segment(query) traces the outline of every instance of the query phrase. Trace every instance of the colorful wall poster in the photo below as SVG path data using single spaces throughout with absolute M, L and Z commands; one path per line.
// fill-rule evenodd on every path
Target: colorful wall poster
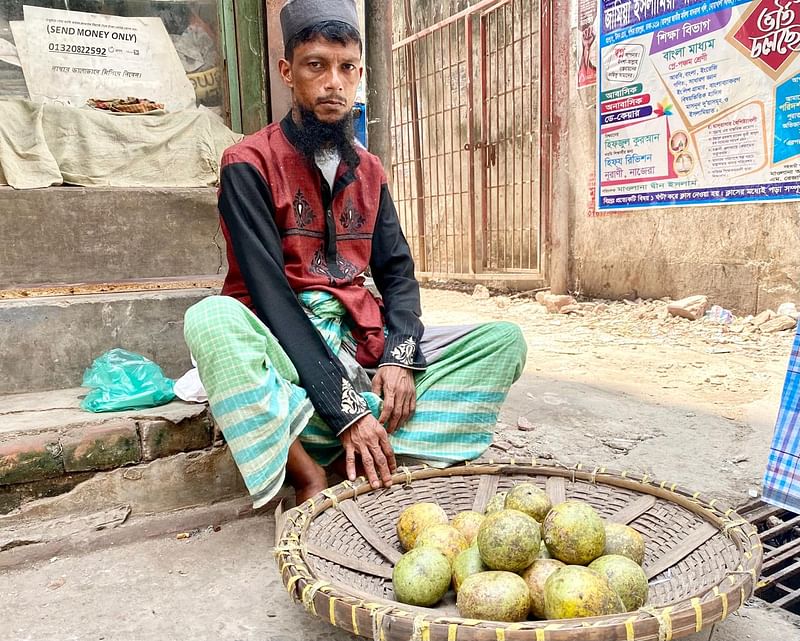
M 600 62 L 598 70 L 598 211 L 673 206 L 800 200 L 800 0 L 600 0 Z
M 596 85 L 597 75 L 598 43 L 597 41 L 599 24 L 598 17 L 598 6 L 596 0 L 578 0 L 577 9 L 577 22 L 578 36 L 576 40 L 577 44 L 577 85 L 579 89 Z

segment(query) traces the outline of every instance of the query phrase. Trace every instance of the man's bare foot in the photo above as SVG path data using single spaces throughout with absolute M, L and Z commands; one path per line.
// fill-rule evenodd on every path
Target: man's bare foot
M 306 453 L 298 439 L 290 446 L 286 470 L 289 481 L 295 489 L 296 497 L 296 504 L 299 505 L 328 487 L 326 471 Z
M 296 505 L 300 505 L 309 499 L 317 495 L 328 487 L 327 480 L 320 482 L 313 482 L 299 487 L 295 486 Z
M 329 465 L 328 470 L 334 473 L 343 479 L 347 480 L 346 463 L 344 455 L 342 455 Z M 357 462 L 357 476 L 364 476 L 365 472 L 359 459 Z

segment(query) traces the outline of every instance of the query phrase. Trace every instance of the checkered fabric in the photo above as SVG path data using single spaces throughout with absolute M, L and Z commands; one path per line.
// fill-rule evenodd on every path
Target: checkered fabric
M 185 321 L 185 337 L 199 368 L 200 377 L 208 394 L 211 411 L 221 428 L 257 508 L 270 500 L 283 484 L 290 443 L 299 437 L 307 451 L 322 465 L 328 465 L 342 454 L 341 442 L 315 412 L 304 390 L 298 386 L 298 373 L 267 327 L 247 307 L 230 297 L 209 297 L 188 310 Z M 389 437 L 396 454 L 440 467 L 477 458 L 490 446 L 499 411 L 512 383 L 522 374 L 526 356 L 526 345 L 520 329 L 511 323 L 491 323 L 455 333 L 456 339 L 437 354 L 425 372 L 416 375 L 417 409 L 411 420 Z M 345 322 L 345 309 L 329 293 L 301 293 L 300 300 L 317 329 L 348 370 L 356 390 L 364 396 L 375 417 L 380 414 L 380 399 L 369 391 L 369 376 L 354 360 L 355 344 Z
M 763 483 L 763 500 L 774 505 L 782 507 L 800 514 L 800 419 L 800 345 L 800 325 L 798 325 L 786 375 L 779 412 L 774 433 L 768 464 Z

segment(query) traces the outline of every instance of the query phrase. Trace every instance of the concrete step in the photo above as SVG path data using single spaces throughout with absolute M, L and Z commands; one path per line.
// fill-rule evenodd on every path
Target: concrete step
M 74 387 L 81 384 L 84 372 L 98 356 L 111 349 L 119 347 L 142 354 L 160 365 L 168 377 L 178 377 L 191 367 L 190 357 L 183 338 L 183 319 L 186 309 L 203 298 L 217 292 L 209 287 L 169 291 L 139 292 L 0 300 L 0 395 Z
M 0 515 L 0 528 L 45 519 L 62 519 L 77 514 L 87 514 L 124 507 L 124 514 L 160 513 L 246 495 L 241 477 L 205 405 L 174 402 L 154 409 L 98 414 L 87 413 L 78 407 L 86 389 L 76 388 L 45 392 L 0 396 Z
M 43 283 L 70 283 L 101 280 L 112 281 L 142 278 L 224 273 L 224 242 L 219 232 L 215 189 L 130 189 L 57 187 L 48 189 L 23 191 L 0 187 L 0 288 L 37 285 Z

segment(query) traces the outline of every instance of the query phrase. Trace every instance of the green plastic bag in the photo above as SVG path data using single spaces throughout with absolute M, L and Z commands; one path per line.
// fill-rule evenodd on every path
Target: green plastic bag
M 113 349 L 96 359 L 90 368 L 85 371 L 82 386 L 92 388 L 80 405 L 84 410 L 97 413 L 158 407 L 171 401 L 176 397 L 173 391 L 174 381 L 166 377 L 159 366 L 143 356 L 121 349 Z

